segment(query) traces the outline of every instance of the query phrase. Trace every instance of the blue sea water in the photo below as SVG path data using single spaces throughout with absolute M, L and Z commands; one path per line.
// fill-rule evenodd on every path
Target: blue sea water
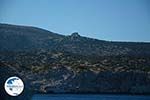
M 150 100 L 150 96 L 144 96 L 138 95 L 140 96 L 136 95 L 132 96 L 133 95 L 98 95 L 86 94 L 88 95 L 82 94 L 84 95 L 80 94 L 79 95 L 77 94 L 48 94 L 50 95 L 36 94 L 38 95 L 34 95 L 32 99 L 33 100 Z

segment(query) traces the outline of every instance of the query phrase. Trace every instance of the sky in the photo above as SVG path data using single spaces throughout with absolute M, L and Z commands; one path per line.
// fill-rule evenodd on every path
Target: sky
M 78 32 L 80 35 L 84 36 L 98 39 L 102 40 L 117 41 L 123 41 L 146 42 L 150 42 L 150 0 L 0 0 L 0 23 L 14 24 L 19 25 L 33 26 L 38 27 L 57 33 L 65 35 L 69 35 L 74 32 Z

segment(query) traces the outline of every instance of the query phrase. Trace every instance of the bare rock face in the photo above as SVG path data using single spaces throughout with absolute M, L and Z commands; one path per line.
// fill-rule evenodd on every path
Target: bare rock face
M 71 34 L 71 37 L 78 38 L 76 37 L 80 37 L 80 36 L 78 32 L 75 32 Z

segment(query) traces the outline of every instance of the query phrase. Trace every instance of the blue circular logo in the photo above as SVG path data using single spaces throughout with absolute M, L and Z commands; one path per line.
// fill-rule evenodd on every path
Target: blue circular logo
M 11 77 L 7 79 L 4 86 L 5 90 L 9 95 L 13 96 L 17 96 L 23 92 L 24 86 L 23 82 L 19 77 L 13 76 L 15 77 Z

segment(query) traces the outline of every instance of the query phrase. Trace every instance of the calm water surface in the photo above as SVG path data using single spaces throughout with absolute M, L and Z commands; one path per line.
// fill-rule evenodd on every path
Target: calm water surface
M 38 94 L 33 96 L 32 100 L 150 100 L 150 96 L 138 96 L 136 95 L 137 96 L 127 95 L 91 95 L 93 94 L 82 95 L 78 94 L 80 95 L 74 94 L 50 94 L 48 95 Z

